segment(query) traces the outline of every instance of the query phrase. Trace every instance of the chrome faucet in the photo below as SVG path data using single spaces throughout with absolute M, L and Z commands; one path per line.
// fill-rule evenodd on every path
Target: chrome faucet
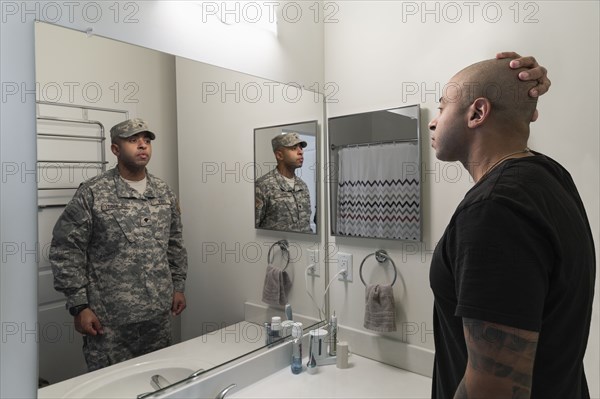
M 162 376 L 157 374 L 158 375 L 153 375 L 151 378 L 151 385 L 155 390 L 159 390 L 171 385 L 171 383 Z
M 201 374 L 206 370 L 202 368 L 201 368 L 197 370 L 188 377 L 189 378 L 194 378 Z
M 216 399 L 224 399 L 225 397 L 229 392 L 229 391 L 235 387 L 236 387 L 236 384 L 234 383 L 227 387 L 222 390 L 216 397 Z

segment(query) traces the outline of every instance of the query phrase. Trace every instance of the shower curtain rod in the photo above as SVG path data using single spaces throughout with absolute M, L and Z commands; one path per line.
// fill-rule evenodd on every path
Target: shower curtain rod
M 413 138 L 415 139 L 399 139 L 382 141 L 370 142 L 350 144 L 339 145 L 331 144 L 331 150 L 334 151 L 341 148 L 352 147 L 368 146 L 372 145 L 389 144 L 395 143 L 412 142 L 418 142 L 418 138 Z

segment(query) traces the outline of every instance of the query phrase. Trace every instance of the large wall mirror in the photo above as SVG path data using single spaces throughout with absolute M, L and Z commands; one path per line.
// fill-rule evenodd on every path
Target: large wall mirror
M 420 241 L 422 237 L 421 221 L 420 146 L 420 126 L 419 105 L 414 105 L 390 109 L 328 118 L 329 148 L 328 175 L 330 184 L 331 230 L 332 235 L 341 236 L 415 241 Z
M 317 137 L 318 121 L 313 121 L 269 127 L 257 128 L 254 132 L 255 154 L 255 228 L 260 229 L 317 234 L 317 200 L 318 196 L 317 187 Z M 284 173 L 290 174 L 286 179 Z
M 63 295 L 55 291 L 48 256 L 53 226 L 79 183 L 113 167 L 117 161 L 110 150 L 110 127 L 128 118 L 143 118 L 156 135 L 148 171 L 167 182 L 179 196 L 189 264 L 186 287 L 187 308 L 174 322 L 175 343 L 204 342 L 213 346 L 210 355 L 192 355 L 188 345 L 185 354 L 193 360 L 201 359 L 205 371 L 264 347 L 263 324 L 276 314 L 285 320 L 284 308 L 264 304 L 262 295 L 268 251 L 281 237 L 278 232 L 257 233 L 254 223 L 255 129 L 262 126 L 281 126 L 294 122 L 289 128 L 311 142 L 315 157 L 319 126 L 324 121 L 322 96 L 293 85 L 276 82 L 207 64 L 45 23 L 35 23 L 38 138 L 38 232 L 42 255 L 39 260 L 39 324 L 43 331 L 59 331 L 39 340 L 39 375 L 53 384 L 86 373 L 81 336 L 73 329 L 73 319 L 65 309 Z M 300 235 L 289 246 L 290 263 L 287 268 L 293 284 L 287 299 L 293 310 L 294 320 L 302 320 L 306 329 L 319 321 L 319 313 L 306 294 L 303 272 L 306 265 L 305 248 L 319 244 L 316 235 Z M 305 177 L 311 181 L 311 206 L 316 206 L 315 177 Z M 323 295 L 321 280 L 313 280 L 313 295 Z M 266 165 L 274 163 L 273 151 L 263 154 Z M 313 166 L 305 173 L 314 172 L 315 158 L 304 162 Z M 214 335 L 221 329 L 228 329 L 224 337 Z

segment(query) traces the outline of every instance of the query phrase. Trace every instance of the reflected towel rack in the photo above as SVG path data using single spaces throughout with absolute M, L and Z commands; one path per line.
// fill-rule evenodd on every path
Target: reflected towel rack
M 98 126 L 100 130 L 100 136 L 95 136 L 73 135 L 65 134 L 43 133 L 36 132 L 38 137 L 55 140 L 79 140 L 96 142 L 100 144 L 101 160 L 56 160 L 38 159 L 37 164 L 39 169 L 40 164 L 46 164 L 50 167 L 55 165 L 60 168 L 67 164 L 83 165 L 87 168 L 90 167 L 100 169 L 104 172 L 108 163 L 105 159 L 105 153 L 104 144 L 105 138 L 104 134 L 105 130 L 104 126 L 101 122 L 93 120 L 42 116 L 37 116 L 37 121 L 51 121 L 61 123 L 67 123 L 93 125 Z M 38 186 L 38 191 L 69 190 L 76 190 L 78 187 L 67 186 L 41 187 Z M 38 203 L 38 209 L 64 207 L 66 203 L 48 204 L 42 204 Z
M 377 141 L 361 143 L 345 144 L 339 145 L 331 144 L 330 147 L 332 151 L 334 151 L 342 148 L 353 147 L 369 146 L 374 145 L 388 144 L 403 143 L 418 143 L 418 137 L 413 139 L 398 139 L 381 141 Z
M 361 263 L 359 270 L 359 275 L 362 282 L 366 287 L 367 285 L 362 274 L 362 270 L 365 262 L 368 258 L 374 255 L 377 261 L 381 264 L 388 260 L 390 261 L 394 269 L 394 276 L 393 280 L 391 284 L 393 286 L 396 281 L 398 272 L 395 264 L 392 258 L 388 254 L 385 250 L 377 250 L 377 251 L 366 256 Z
M 284 271 L 288 266 L 290 261 L 289 246 L 288 241 L 284 239 L 285 240 L 280 240 L 272 244 L 268 252 L 268 258 L 267 260 L 269 265 L 271 265 L 273 261 L 272 256 L 272 251 L 275 246 L 279 246 L 280 249 L 283 255 L 285 255 L 287 259 L 285 265 L 283 268 Z
M 74 164 L 95 165 L 105 171 L 106 169 L 105 165 L 109 163 L 105 159 L 105 150 L 104 146 L 105 136 L 105 127 L 101 122 L 93 120 L 43 116 L 37 116 L 37 120 L 79 124 L 94 125 L 98 126 L 100 130 L 99 136 L 72 135 L 66 134 L 42 133 L 37 132 L 37 136 L 52 139 L 82 140 L 93 141 L 100 143 L 101 159 L 100 161 L 82 160 L 49 160 L 37 159 L 38 163 Z M 77 187 L 60 187 L 55 188 L 39 188 L 40 190 L 49 189 L 65 190 L 66 189 L 76 189 Z
M 99 158 L 87 160 L 67 160 L 37 159 L 38 168 L 44 168 L 55 167 L 58 169 L 67 167 L 67 165 L 81 165 L 81 167 L 97 169 L 104 172 L 108 163 L 106 159 L 106 153 L 105 146 L 106 140 L 104 124 L 98 120 L 93 120 L 88 117 L 88 111 L 97 111 L 123 114 L 125 120 L 129 115 L 128 111 L 92 106 L 44 101 L 36 101 L 36 121 L 54 122 L 63 126 L 86 125 L 93 125 L 98 127 L 99 131 L 97 135 L 72 134 L 61 132 L 56 133 L 40 132 L 38 125 L 37 137 L 49 140 L 78 141 L 96 142 L 99 146 Z M 46 112 L 55 110 L 76 109 L 81 112 L 81 117 L 76 118 L 60 116 L 43 115 L 40 106 L 47 107 Z M 41 187 L 37 186 L 39 191 L 51 191 L 76 190 L 79 186 L 45 186 Z M 43 208 L 64 207 L 66 203 L 56 203 L 38 204 L 38 208 Z

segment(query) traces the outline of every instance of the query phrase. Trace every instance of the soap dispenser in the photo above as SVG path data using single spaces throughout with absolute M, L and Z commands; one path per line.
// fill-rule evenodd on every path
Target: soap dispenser
M 302 363 L 302 323 L 296 322 L 292 327 L 292 338 L 293 336 L 292 347 L 291 370 L 293 374 L 298 374 L 303 370 Z

